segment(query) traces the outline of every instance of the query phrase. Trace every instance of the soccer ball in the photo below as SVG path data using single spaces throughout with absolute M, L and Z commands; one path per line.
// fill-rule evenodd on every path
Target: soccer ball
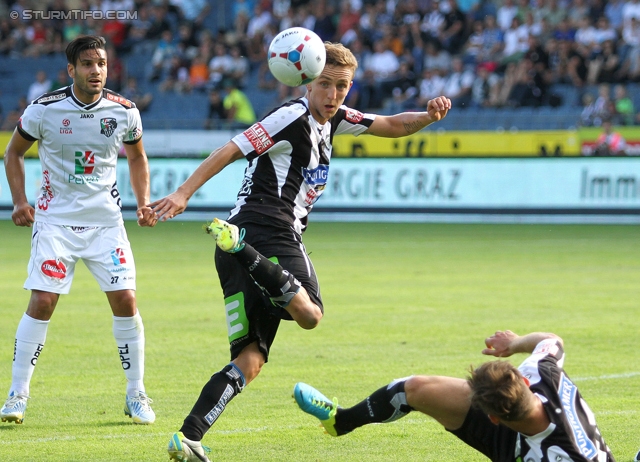
M 277 80 L 288 86 L 295 87 L 309 83 L 319 76 L 324 68 L 326 59 L 326 52 L 324 44 L 318 35 L 307 29 L 300 27 L 292 27 L 277 34 L 272 41 L 268 50 L 268 64 L 271 72 Z

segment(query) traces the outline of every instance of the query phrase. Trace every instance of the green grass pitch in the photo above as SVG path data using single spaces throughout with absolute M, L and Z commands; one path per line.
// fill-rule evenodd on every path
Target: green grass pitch
M 556 332 L 566 340 L 566 368 L 589 402 L 618 461 L 630 461 L 640 446 L 640 356 L 638 303 L 640 299 L 640 228 L 634 226 L 367 224 L 312 223 L 304 239 L 320 279 L 326 315 L 317 329 L 308 332 L 284 322 L 260 377 L 229 405 L 226 411 L 202 442 L 211 447 L 214 461 L 485 461 L 425 416 L 414 413 L 393 424 L 368 426 L 340 439 L 324 435 L 314 419 L 298 410 L 290 395 L 294 384 L 304 380 L 345 405 L 352 405 L 392 379 L 413 374 L 443 374 L 463 377 L 468 366 L 490 359 L 479 354 L 485 337 L 499 329 Z M 208 377 L 229 361 L 222 297 L 213 262 L 214 241 L 203 233 L 199 223 L 160 223 L 154 230 L 127 223 L 138 271 L 138 303 L 145 323 L 147 344 L 145 382 L 158 418 L 153 426 L 134 426 L 122 412 L 125 384 L 111 331 L 111 314 L 105 297 L 82 263 L 78 267 L 71 293 L 61 298 L 49 329 L 47 341 L 34 375 L 25 424 L 0 424 L 0 459 L 16 461 L 167 461 L 166 446 L 171 434 L 178 429 Z M 15 329 L 30 296 L 23 288 L 29 252 L 30 231 L 3 220 L 0 224 L 0 391 L 3 400 L 9 386 Z M 511 358 L 517 364 L 523 355 Z

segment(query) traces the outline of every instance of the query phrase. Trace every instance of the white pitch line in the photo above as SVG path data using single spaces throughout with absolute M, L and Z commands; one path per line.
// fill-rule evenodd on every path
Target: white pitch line
M 578 381 L 587 381 L 600 380 L 619 379 L 630 378 L 640 376 L 640 372 L 631 372 L 627 373 L 597 376 L 579 377 L 573 378 L 573 380 Z

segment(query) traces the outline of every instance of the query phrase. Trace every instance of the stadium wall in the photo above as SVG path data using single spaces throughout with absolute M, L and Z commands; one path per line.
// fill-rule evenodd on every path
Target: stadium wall
M 329 182 L 312 215 L 315 221 L 477 222 L 536 223 L 640 223 L 640 157 L 596 158 L 573 157 L 569 158 L 446 158 L 351 159 L 337 158 L 332 161 Z M 233 204 L 243 177 L 245 162 L 237 161 L 200 189 L 190 201 L 189 209 L 179 218 L 185 220 L 203 220 L 215 215 L 226 216 Z M 152 201 L 174 191 L 200 164 L 200 159 L 155 159 L 150 159 Z M 124 158 L 118 164 L 118 185 L 126 218 L 134 218 L 135 199 L 129 183 L 128 166 Z M 40 167 L 37 159 L 25 159 L 27 195 L 33 204 L 40 186 Z M 10 218 L 12 201 L 3 165 L 0 169 L 0 218 Z

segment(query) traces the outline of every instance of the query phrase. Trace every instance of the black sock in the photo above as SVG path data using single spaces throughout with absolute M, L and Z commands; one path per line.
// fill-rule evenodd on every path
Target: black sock
M 335 425 L 338 435 L 342 435 L 350 432 L 357 428 L 367 424 L 389 422 L 396 420 L 404 416 L 413 410 L 407 403 L 404 391 L 404 386 L 406 379 L 401 379 L 377 390 L 363 401 L 350 408 L 339 408 L 336 414 L 336 421 Z
M 237 252 L 232 254 L 250 274 L 255 281 L 272 301 L 274 305 L 283 308 L 288 304 L 301 287 L 300 282 L 291 274 L 278 264 L 271 261 L 262 255 L 251 246 L 245 242 L 244 248 Z
M 232 363 L 231 363 L 211 377 L 207 384 L 203 388 L 199 397 L 189 414 L 184 421 L 182 428 L 180 430 L 186 438 L 195 441 L 200 441 L 209 429 L 224 410 L 229 401 L 239 393 L 241 392 L 245 385 L 245 380 L 240 370 Z

